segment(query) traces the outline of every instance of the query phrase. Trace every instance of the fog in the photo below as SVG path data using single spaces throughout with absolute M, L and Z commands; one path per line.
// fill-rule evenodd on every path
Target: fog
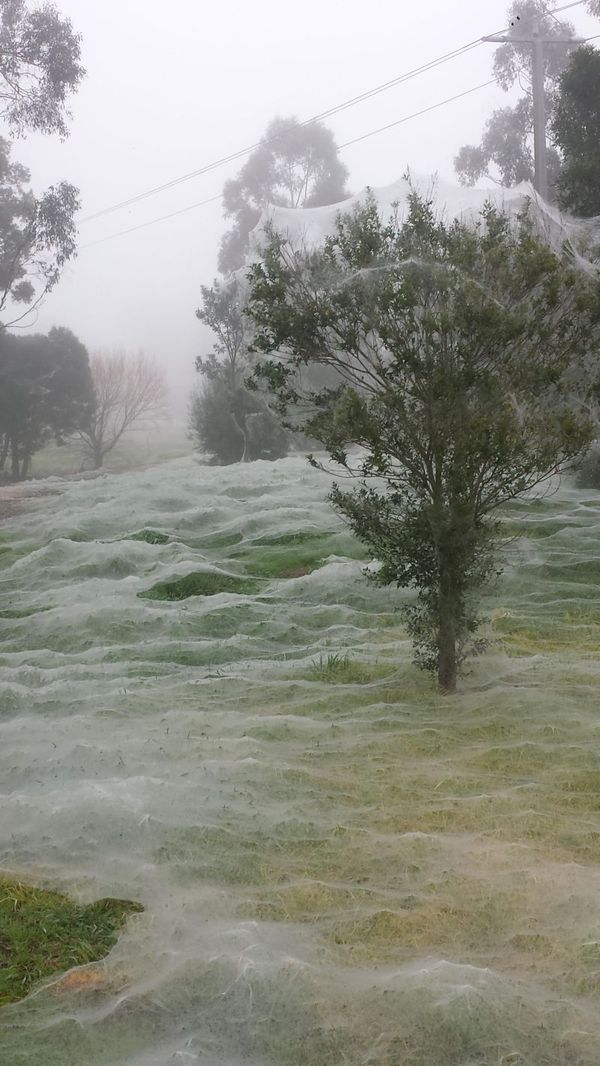
M 29 166 L 36 195 L 63 179 L 81 188 L 79 252 L 38 307 L 3 335 L 0 392 L 0 1064 L 20 1066 L 597 1066 L 600 1041 L 600 765 L 598 713 L 600 670 L 599 192 L 594 127 L 583 105 L 567 131 L 587 136 L 583 189 L 594 203 L 565 216 L 527 183 L 460 188 L 452 162 L 463 144 L 477 144 L 493 110 L 521 98 L 492 85 L 493 46 L 479 39 L 502 29 L 508 0 L 421 3 L 231 3 L 55 0 L 81 36 L 87 76 L 73 102 L 67 139 L 30 135 L 15 143 L 12 158 Z M 274 204 L 249 214 L 248 280 L 231 244 L 231 278 L 208 295 L 225 231 L 220 193 L 276 116 L 309 121 L 318 114 L 332 131 L 349 173 L 345 220 L 331 200 L 347 192 L 329 141 L 329 171 L 280 169 L 270 186 L 317 193 L 303 210 Z M 21 199 L 3 200 L 3 258 L 15 275 L 13 298 L 27 297 L 12 220 L 28 216 Z M 383 85 L 470 43 L 468 52 L 383 91 Z M 600 51 L 578 51 L 568 76 L 589 62 L 594 82 L 600 90 Z M 600 23 L 567 4 L 577 33 L 599 36 Z M 194 314 L 203 294 L 203 318 L 222 342 L 211 362 L 212 335 Z M 559 192 L 570 160 L 564 149 Z
M 80 187 L 83 218 L 257 142 L 273 115 L 310 117 L 505 25 L 505 2 L 466 0 L 457 8 L 441 0 L 412 5 L 382 0 L 369 4 L 307 1 L 300 7 L 263 0 L 251 6 L 230 0 L 216 5 L 179 0 L 167 5 L 137 0 L 61 0 L 59 7 L 82 35 L 86 79 L 73 101 L 69 140 L 33 135 L 15 144 L 14 157 L 31 168 L 33 188 L 38 191 L 63 178 Z M 195 383 L 194 356 L 210 345 L 210 336 L 195 318 L 200 286 L 214 278 L 219 238 L 227 226 L 218 201 L 122 236 L 117 234 L 220 194 L 224 181 L 238 172 L 242 159 L 123 209 L 80 225 L 80 252 L 27 327 L 45 332 L 55 324 L 70 327 L 89 348 L 144 349 L 167 369 L 179 409 Z M 366 185 L 386 186 L 399 178 L 406 166 L 453 180 L 453 158 L 462 143 L 476 142 L 491 109 L 508 101 L 502 90 L 492 86 L 342 150 L 342 157 L 350 170 L 349 187 L 354 193 Z M 339 145 L 491 79 L 493 47 L 484 43 L 470 53 L 326 119 Z M 597 23 L 578 9 L 568 13 L 580 34 L 597 32 Z

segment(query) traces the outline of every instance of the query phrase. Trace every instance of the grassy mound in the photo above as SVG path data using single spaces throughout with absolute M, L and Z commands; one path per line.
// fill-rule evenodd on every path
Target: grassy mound
M 188 574 L 183 577 L 158 583 L 138 595 L 143 598 L 172 601 L 184 600 L 192 596 L 208 596 L 222 593 L 253 594 L 257 588 L 256 582 L 235 576 L 212 571 L 200 571 Z
M 46 607 L 35 607 L 29 608 L 16 609 L 8 608 L 0 611 L 0 619 L 19 620 L 50 610 L 52 608 Z
M 0 1004 L 10 1003 L 27 995 L 37 981 L 74 967 L 99 960 L 107 954 L 116 941 L 118 932 L 130 914 L 142 911 L 143 907 L 135 902 L 106 898 L 86 906 L 77 903 L 62 895 L 0 877 Z
M 281 579 L 301 577 L 320 568 L 329 556 L 334 555 L 347 558 L 363 560 L 367 557 L 363 546 L 353 537 L 345 533 L 333 533 L 301 530 L 281 534 L 261 536 L 243 547 L 232 551 L 229 557 L 242 565 L 248 574 L 269 579 Z
M 153 545 L 162 545 L 168 543 L 170 535 L 151 529 L 146 528 L 129 535 L 125 538 L 126 540 L 141 541 Z
M 394 665 L 389 663 L 376 664 L 351 660 L 348 655 L 333 653 L 326 657 L 320 656 L 318 661 L 313 662 L 308 672 L 309 680 L 333 684 L 360 684 L 382 679 L 392 674 L 394 670 Z

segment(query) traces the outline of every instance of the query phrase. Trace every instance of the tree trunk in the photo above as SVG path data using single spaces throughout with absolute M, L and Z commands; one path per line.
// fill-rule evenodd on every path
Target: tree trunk
M 14 480 L 19 480 L 19 461 L 18 442 L 14 437 L 11 441 L 11 475 Z
M 440 587 L 438 641 L 438 682 L 440 690 L 448 695 L 456 692 L 458 668 L 457 657 L 456 620 L 456 613 L 458 602 L 451 577 L 451 567 L 449 561 L 441 552 L 440 557 Z
M 3 439 L 2 446 L 0 454 L 0 471 L 4 470 L 9 451 L 10 445 L 10 437 L 8 433 L 6 433 Z
M 231 416 L 235 426 L 243 440 L 243 450 L 240 462 L 247 462 L 248 460 L 247 456 L 248 452 L 248 437 L 245 428 L 240 423 L 235 413 L 231 410 Z
M 104 456 L 102 450 L 98 447 L 94 447 L 93 460 L 93 469 L 97 470 L 101 468 L 103 464 L 103 460 Z

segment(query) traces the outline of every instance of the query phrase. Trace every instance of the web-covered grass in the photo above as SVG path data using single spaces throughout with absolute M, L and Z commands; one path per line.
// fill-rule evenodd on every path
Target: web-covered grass
M 13 561 L 2 571 L 2 777 L 7 782 L 0 859 L 33 884 L 40 877 L 91 901 L 106 895 L 141 900 L 146 908 L 108 956 L 102 987 L 43 988 L 8 1012 L 1 1053 L 14 1066 L 39 1061 L 55 1066 L 174 1066 L 181 1062 L 307 1066 L 596 1066 L 600 1044 L 600 499 L 563 485 L 544 500 L 523 501 L 506 510 L 505 572 L 486 599 L 490 645 L 454 698 L 441 697 L 415 668 L 397 609 L 402 594 L 366 583 L 363 555 L 325 503 L 329 479 L 293 459 L 214 472 L 185 459 L 141 474 L 73 486 L 2 530 Z M 157 585 L 215 573 L 233 576 L 241 585 L 197 589 L 183 600 L 144 598 Z M 140 529 L 164 535 L 128 539 Z

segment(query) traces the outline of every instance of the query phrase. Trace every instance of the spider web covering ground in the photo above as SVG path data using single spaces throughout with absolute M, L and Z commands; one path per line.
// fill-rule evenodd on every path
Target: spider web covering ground
M 83 903 L 105 897 L 138 900 L 145 911 L 132 917 L 106 960 L 43 984 L 1 1013 L 0 1060 L 12 1066 L 172 1066 L 218 1062 L 224 1066 L 500 1066 L 597 1066 L 600 1035 L 600 728 L 598 717 L 600 621 L 600 497 L 562 483 L 540 500 L 524 500 L 506 510 L 505 572 L 486 602 L 492 645 L 454 699 L 440 698 L 410 663 L 411 651 L 396 610 L 403 594 L 365 582 L 363 550 L 346 532 L 326 502 L 331 478 L 298 458 L 224 469 L 204 468 L 186 457 L 140 473 L 60 485 L 62 495 L 38 501 L 0 530 L 1 633 L 0 864 L 4 872 L 67 892 Z

